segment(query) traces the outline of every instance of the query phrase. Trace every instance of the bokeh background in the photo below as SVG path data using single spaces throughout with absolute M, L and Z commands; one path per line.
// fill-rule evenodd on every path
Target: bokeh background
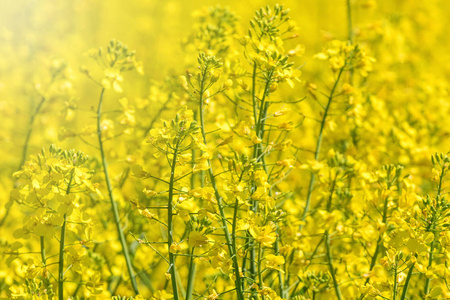
M 195 29 L 197 14 L 209 6 L 228 6 L 239 18 L 238 33 L 244 33 L 255 10 L 262 6 L 280 3 L 291 10 L 290 16 L 298 25 L 299 37 L 292 44 L 300 43 L 305 46 L 305 55 L 293 59 L 298 64 L 303 64 L 302 84 L 281 91 L 282 95 L 294 95 L 299 98 L 308 94 L 306 86 L 311 82 L 326 86 L 328 76 L 322 62 L 313 59 L 313 55 L 320 51 L 328 41 L 335 39 L 346 40 L 348 36 L 346 0 L 267 1 L 259 0 L 234 1 L 178 0 L 135 0 L 131 1 L 113 0 L 1 0 L 0 8 L 0 217 L 4 215 L 13 181 L 11 174 L 17 170 L 20 163 L 23 144 L 29 129 L 30 117 L 50 83 L 52 67 L 64 60 L 68 66 L 66 77 L 55 88 L 57 93 L 34 121 L 28 155 L 35 154 L 42 148 L 54 143 L 63 148 L 77 148 L 95 157 L 97 150 L 70 134 L 79 132 L 94 124 L 93 106 L 97 103 L 99 89 L 80 72 L 81 67 L 92 64 L 87 52 L 105 45 L 113 38 L 122 41 L 136 52 L 136 58 L 142 62 L 144 74 L 126 73 L 123 85 L 128 99 L 151 99 L 152 88 L 169 75 L 182 75 L 187 68 L 194 66 L 197 55 L 195 50 L 185 46 L 185 41 Z M 376 57 L 373 74 L 375 79 L 367 83 L 383 104 L 383 110 L 373 109 L 363 116 L 371 124 L 378 124 L 380 131 L 368 126 L 365 130 L 372 130 L 361 141 L 377 151 L 367 153 L 367 163 L 374 166 L 392 162 L 393 157 L 408 166 L 408 171 L 414 175 L 424 175 L 412 179 L 424 193 L 432 190 L 429 179 L 429 156 L 436 151 L 447 152 L 450 148 L 450 106 L 448 81 L 450 77 L 450 39 L 448 33 L 450 26 L 450 2 L 446 0 L 391 0 L 387 1 L 363 0 L 352 0 L 352 23 L 356 41 L 366 46 L 371 56 Z M 320 115 L 314 103 L 306 102 L 298 107 L 309 117 L 295 134 L 302 138 L 302 147 L 309 149 L 314 147 L 317 124 L 313 117 Z M 0 234 L 6 240 L 17 222 L 21 222 L 20 213 L 15 212 L 4 227 L 0 228 Z M 5 288 L 9 283 L 11 273 L 0 264 L 0 280 Z M 118 101 L 108 101 L 106 111 L 120 108 Z M 383 130 L 392 131 L 392 137 L 388 138 L 380 134 Z M 329 136 L 330 143 L 339 136 L 337 132 Z M 155 111 L 160 108 L 155 99 Z M 1 291 L 0 296 L 6 295 L 7 291 Z M 116 100 L 122 96 L 112 95 Z

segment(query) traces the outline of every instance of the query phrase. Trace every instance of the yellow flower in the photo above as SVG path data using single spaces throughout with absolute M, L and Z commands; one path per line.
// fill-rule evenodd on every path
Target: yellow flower
M 189 88 L 188 83 L 186 77 L 187 76 L 180 76 L 179 79 L 179 84 L 184 88 L 182 89 L 188 90 Z
M 189 235 L 188 242 L 190 246 L 194 247 L 201 247 L 208 244 L 208 238 L 201 233 L 202 232 L 195 231 L 191 231 Z
M 182 249 L 180 245 L 177 243 L 173 242 L 170 247 L 170 252 L 175 253 L 181 250 Z
M 173 295 L 169 293 L 164 290 L 157 290 L 153 295 L 151 299 L 154 300 L 169 300 L 173 299 Z
M 250 233 L 257 243 L 259 243 L 264 247 L 269 247 L 276 241 L 277 237 L 277 235 L 274 229 L 269 225 L 268 225 L 261 227 L 253 225 L 249 229 Z
M 123 92 L 123 90 L 120 85 L 120 81 L 121 83 L 123 81 L 123 77 L 121 76 L 120 71 L 114 68 L 109 68 L 104 70 L 105 77 L 102 81 L 102 84 L 104 88 L 109 89 L 112 87 L 115 91 L 119 93 Z
M 283 273 L 285 272 L 279 267 L 285 263 L 285 260 L 283 256 L 282 256 L 270 254 L 266 256 L 265 255 L 265 260 L 266 268 L 271 269 L 277 270 L 282 272 Z

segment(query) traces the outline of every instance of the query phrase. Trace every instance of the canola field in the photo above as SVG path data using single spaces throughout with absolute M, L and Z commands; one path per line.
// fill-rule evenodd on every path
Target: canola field
M 172 0 L 100 1 L 2 0 L 0 10 L 0 299 L 95 299 L 210 300 L 221 299 L 254 300 L 375 299 L 379 300 L 450 299 L 450 37 L 450 2 L 443 0 L 304 0 L 193 1 Z

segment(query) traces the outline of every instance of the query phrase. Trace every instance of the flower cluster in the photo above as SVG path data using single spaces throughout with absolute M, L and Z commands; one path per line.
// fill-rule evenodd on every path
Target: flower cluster
M 120 1 L 88 3 L 43 0 L 25 9 L 12 3 L 0 12 L 0 50 L 1 60 L 0 99 L 1 132 L 0 209 L 0 298 L 23 299 L 213 300 L 218 299 L 257 300 L 359 299 L 450 299 L 450 204 L 448 200 L 450 114 L 446 30 L 450 5 L 444 1 L 386 1 L 378 8 L 374 0 L 345 1 L 337 4 L 330 1 L 296 1 L 290 9 L 257 1 L 251 4 L 263 6 L 251 14 L 234 0 L 226 6 L 202 7 L 206 1 L 136 1 L 121 5 Z M 80 55 L 113 31 L 137 51 L 116 40 Z M 70 66 L 78 64 L 82 76 L 76 77 Z M 26 22 L 9 22 L 9 12 Z

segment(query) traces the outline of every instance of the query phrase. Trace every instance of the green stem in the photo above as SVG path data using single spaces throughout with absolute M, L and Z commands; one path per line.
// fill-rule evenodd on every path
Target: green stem
M 29 127 L 22 151 L 22 156 L 21 161 L 18 167 L 19 171 L 23 165 L 24 165 L 28 151 L 29 143 L 32 133 L 33 129 L 33 125 L 36 117 L 39 113 L 46 99 L 45 97 L 41 97 L 41 99 L 34 112 L 31 116 L 30 118 Z
M 434 259 L 433 254 L 435 246 L 435 245 L 434 237 L 432 243 L 431 241 L 429 259 L 428 263 L 428 267 L 429 269 L 432 265 L 433 259 Z M 443 180 L 444 176 L 444 171 L 441 171 L 439 179 L 437 194 L 437 197 L 440 197 L 441 193 Z M 430 278 L 426 278 L 426 280 L 424 288 L 424 295 L 427 295 L 429 292 L 429 288 L 431 279 Z M 434 223 L 432 223 L 428 225 L 427 231 L 432 231 L 433 228 L 434 230 Z M 435 219 L 434 217 L 433 215 L 433 219 Z
M 75 290 L 72 295 L 72 298 L 78 299 L 76 297 L 78 292 L 82 286 L 82 284 L 78 284 L 76 289 Z
M 191 255 L 190 260 L 189 271 L 187 287 L 186 294 L 186 300 L 191 300 L 193 294 L 195 281 L 196 267 L 195 259 L 194 255 L 195 247 L 192 247 Z
M 264 89 L 263 94 L 259 108 L 258 119 L 255 119 L 255 132 L 256 136 L 262 140 L 264 137 L 264 128 L 265 120 L 267 116 L 268 105 L 266 102 L 266 98 L 269 93 L 269 90 L 273 71 L 271 71 L 268 76 Z M 259 156 L 262 154 L 262 147 L 260 142 L 259 144 L 255 144 L 254 149 L 253 157 L 259 161 L 263 159 Z M 254 109 L 256 109 L 256 105 L 254 105 Z M 253 113 L 256 115 L 256 111 Z
M 435 244 L 433 240 L 430 247 L 430 252 L 429 256 L 428 267 L 429 269 L 432 265 L 433 259 L 433 253 Z M 426 280 L 424 288 L 424 295 L 428 295 L 429 293 L 429 287 L 431 279 L 430 278 L 426 278 Z
M 330 240 L 329 235 L 327 230 L 325 233 L 325 240 L 327 256 L 329 270 L 332 278 L 335 291 L 338 300 L 343 300 L 339 285 L 337 281 L 337 280 L 334 267 L 333 268 L 333 263 L 331 249 Z
M 394 273 L 394 279 L 393 296 L 393 300 L 396 300 L 397 296 L 398 283 L 397 278 L 398 273 L 397 272 L 397 261 L 395 266 Z
M 259 284 L 259 288 L 262 289 L 264 285 L 263 286 L 263 281 L 261 267 L 263 252 L 261 244 L 259 244 L 258 259 L 258 274 Z M 264 300 L 265 299 L 264 295 L 262 295 L 262 299 Z
M 347 24 L 348 36 L 348 40 L 350 44 L 353 44 L 354 34 L 353 35 L 352 22 L 352 17 L 351 4 L 351 0 L 347 0 Z
M 255 61 L 254 63 L 252 77 L 252 98 L 253 110 L 253 114 L 255 122 L 257 122 L 257 109 L 256 90 L 256 81 L 257 65 Z
M 46 268 L 46 260 L 45 245 L 44 236 L 41 236 L 40 239 L 41 254 L 41 258 L 43 263 L 43 267 Z
M 235 253 L 237 253 L 236 234 L 237 218 L 239 206 L 239 202 L 238 198 L 236 198 L 235 203 L 233 216 L 232 231 L 232 249 L 233 247 Z M 234 269 L 236 270 L 236 274 L 239 274 L 236 278 L 236 285 L 240 285 L 242 289 L 242 284 L 240 279 L 240 275 L 238 261 L 237 258 L 233 259 Z
M 411 277 L 412 277 L 414 267 L 415 263 L 413 263 L 410 268 L 407 275 L 403 289 L 403 291 L 400 300 L 405 300 L 407 292 Z
M 268 105 L 266 102 L 266 98 L 269 93 L 269 89 L 273 72 L 274 71 L 270 71 L 267 78 L 264 88 L 259 109 L 258 119 L 255 119 L 255 133 L 257 137 L 263 140 L 264 136 L 264 127 L 265 119 L 267 115 Z M 252 279 L 256 280 L 256 271 L 257 267 L 256 258 L 256 251 L 253 243 L 249 243 L 250 253 L 250 271 Z M 262 143 L 254 144 L 253 158 L 258 161 L 262 161 L 265 166 L 264 160 L 262 156 Z M 251 210 L 256 214 L 258 206 L 258 201 L 254 199 Z M 252 193 L 257 189 L 253 185 L 252 189 Z M 253 88 L 255 88 L 255 83 L 253 83 Z M 255 90 L 252 92 L 255 94 Z M 254 114 L 257 115 L 256 111 Z M 256 105 L 253 107 L 256 108 Z
M 354 41 L 354 34 L 352 26 L 352 15 L 351 4 L 351 0 L 347 0 L 347 19 L 348 41 L 349 45 L 353 45 Z M 353 85 L 354 71 L 352 67 L 349 71 L 349 82 L 352 86 Z
M 63 219 L 64 219 L 63 224 L 61 228 L 60 241 L 59 260 L 58 281 L 58 290 L 59 300 L 63 300 L 64 298 L 63 294 L 64 294 L 63 288 L 64 278 L 64 245 L 65 241 L 66 225 L 66 220 L 67 216 L 68 215 L 64 214 Z
M 154 123 L 159 120 L 160 120 L 161 114 L 162 114 L 164 110 L 166 110 L 169 103 L 172 99 L 172 93 L 169 92 L 168 98 L 167 99 L 163 104 L 156 114 L 154 116 L 148 127 L 146 128 L 144 132 L 144 136 L 147 136 L 152 128 L 153 128 Z
M 317 161 L 319 160 L 324 130 L 327 118 L 331 104 L 339 82 L 342 74 L 346 66 L 346 62 L 343 67 L 339 71 L 338 75 L 335 81 L 329 96 L 328 97 L 328 101 L 326 106 L 324 112 L 321 123 L 314 156 L 315 160 Z M 314 187 L 315 179 L 315 174 L 311 173 L 310 181 L 308 189 L 307 197 L 303 213 L 301 217 L 301 221 L 304 221 L 309 212 L 312 193 Z M 301 224 L 300 229 L 304 228 Z
M 126 264 L 133 290 L 134 290 L 135 294 L 139 294 L 136 280 L 129 253 L 129 251 L 124 234 L 123 233 L 120 222 L 120 218 L 118 209 L 117 204 L 114 199 L 113 192 L 113 188 L 110 179 L 109 175 L 107 162 L 102 139 L 101 118 L 102 114 L 102 104 L 104 96 L 105 88 L 102 88 L 99 101 L 97 113 L 97 133 L 104 174 L 110 200 L 112 210 L 116 227 L 118 234 L 119 240 L 121 244 Z
M 333 194 L 336 187 L 337 178 L 339 174 L 339 170 L 336 174 L 336 176 L 333 181 L 329 197 L 327 203 L 326 209 L 329 213 L 331 211 L 332 199 Z
M 208 170 L 210 181 L 214 191 L 218 206 L 219 212 L 221 219 L 226 241 L 228 248 L 230 257 L 231 257 L 235 266 L 238 265 L 236 252 L 232 245 L 232 241 L 227 222 L 223 202 L 218 189 L 210 160 L 208 160 L 210 167 Z M 200 87 L 199 108 L 199 115 L 202 135 L 204 144 L 207 145 L 206 139 L 206 135 L 204 123 L 204 110 L 203 103 L 204 85 L 204 81 L 206 77 L 206 69 L 202 76 Z M 235 283 L 237 296 L 238 300 L 244 300 L 244 295 L 241 287 L 239 269 L 235 269 L 235 276 L 236 280 Z
M 17 169 L 19 172 L 26 160 L 27 155 L 29 146 L 29 142 L 32 134 L 33 129 L 33 125 L 36 117 L 39 113 L 46 99 L 45 97 L 41 97 L 41 99 L 33 113 L 30 118 L 28 131 L 26 136 L 22 150 L 22 157 Z M 0 221 L 0 226 L 1 228 L 4 224 L 9 214 L 14 203 L 15 202 L 11 202 L 7 208 L 4 215 Z
M 59 259 L 58 278 L 58 298 L 59 300 L 63 300 L 64 298 L 64 254 L 66 230 L 67 214 L 64 214 L 63 219 L 63 223 L 61 228 L 60 237 Z M 69 182 L 67 186 L 66 193 L 67 196 L 70 193 L 71 185 L 73 178 L 74 173 L 74 169 L 72 169 Z M 42 251 L 43 247 L 43 239 L 41 239 L 41 254 L 43 258 L 44 261 L 45 257 L 45 251 L 46 250 Z
M 373 256 L 372 256 L 369 272 L 373 269 L 376 263 L 377 259 L 377 258 L 382 247 L 383 234 L 381 232 L 380 235 L 377 241 L 377 243 L 375 251 Z M 385 199 L 384 204 L 382 221 L 385 225 L 386 224 L 388 211 L 388 203 L 389 197 L 388 195 Z M 370 277 L 369 276 L 366 280 L 365 284 L 369 283 L 370 279 Z
M 174 189 L 175 175 L 175 171 L 177 160 L 178 150 L 180 141 L 177 137 L 176 144 L 173 154 L 173 158 L 171 168 L 170 178 L 169 185 L 168 211 L 168 250 L 169 256 L 170 270 L 174 300 L 178 300 L 179 298 L 177 282 L 175 262 L 175 257 L 170 248 L 173 242 L 173 203 Z
M 256 89 L 257 69 L 257 65 L 255 61 L 253 65 L 252 80 L 252 97 L 253 115 L 255 124 L 257 123 L 258 119 L 258 111 L 257 113 L 258 108 L 256 94 Z M 249 242 L 245 247 L 245 251 L 246 255 L 244 255 L 242 263 L 242 267 L 244 275 L 244 277 L 246 272 L 247 250 L 254 246 L 252 242 Z M 251 263 L 250 270 L 251 275 L 253 278 L 254 274 L 255 270 L 254 271 L 255 266 L 252 262 L 256 261 L 255 260 L 254 256 L 255 256 L 254 250 L 253 250 L 251 251 L 250 252 L 250 265 Z M 256 212 L 256 205 L 255 207 L 256 202 L 254 202 L 252 206 L 252 210 Z M 257 156 L 256 153 L 257 149 L 257 145 L 255 145 L 255 147 L 253 157 Z M 250 238 L 251 236 L 247 231 L 247 237 Z
M 282 271 L 278 271 L 279 288 L 279 292 L 281 297 L 283 298 L 287 298 L 286 292 L 285 290 L 283 277 L 283 273 Z M 279 244 L 280 242 L 278 237 L 275 243 L 275 253 L 279 253 Z M 276 230 L 277 236 L 280 236 L 279 228 L 277 224 Z

